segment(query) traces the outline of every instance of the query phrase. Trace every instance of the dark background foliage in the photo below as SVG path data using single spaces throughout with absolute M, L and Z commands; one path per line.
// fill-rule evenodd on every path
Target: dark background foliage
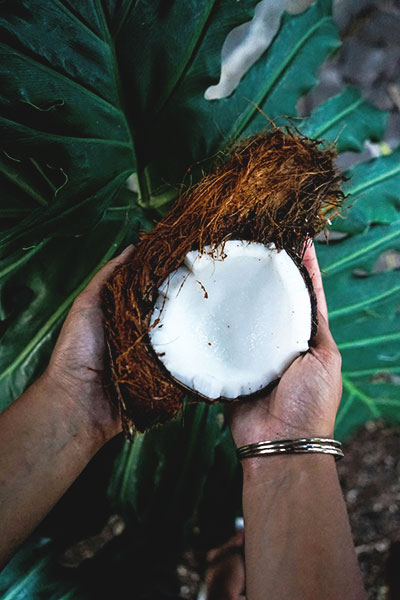
M 232 28 L 251 19 L 257 2 L 246 0 L 232 6 L 230 0 L 163 3 L 125 0 L 94 0 L 90 2 L 6 0 L 0 4 L 0 126 L 3 152 L 0 161 L 0 329 L 2 349 L 0 360 L 1 408 L 13 401 L 45 367 L 60 326 L 75 296 L 101 265 L 167 209 L 182 185 L 193 181 L 236 139 L 265 129 L 267 121 L 259 109 L 278 124 L 291 124 L 307 135 L 336 143 L 347 179 L 348 210 L 333 223 L 329 245 L 320 240 L 318 254 L 323 271 L 333 332 L 343 355 L 344 394 L 336 434 L 344 439 L 365 422 L 382 417 L 392 424 L 399 421 L 400 332 L 399 272 L 392 269 L 400 250 L 399 195 L 400 173 L 395 116 L 390 118 L 386 145 L 382 145 L 388 115 L 368 101 L 395 113 L 397 73 L 383 63 L 379 72 L 379 52 L 367 60 L 371 47 L 391 52 L 389 64 L 396 63 L 398 48 L 388 35 L 375 40 L 372 22 L 392 32 L 399 13 L 395 3 L 349 2 L 347 12 L 335 8 L 345 46 L 339 54 L 340 34 L 331 16 L 331 2 L 320 0 L 298 14 L 284 14 L 273 40 L 227 98 L 208 100 L 203 96 L 207 88 L 219 80 L 221 46 Z M 230 438 L 220 407 L 187 406 L 181 419 L 134 440 L 132 446 L 118 438 L 104 448 L 0 577 L 0 590 L 4 598 L 64 598 L 121 597 L 129 585 L 137 598 L 180 597 L 175 572 L 177 556 L 188 542 L 202 550 L 225 540 L 233 530 L 235 517 L 240 511 L 240 478 Z M 72 543 L 100 532 L 112 511 L 121 515 L 126 529 L 75 570 L 61 566 L 63 553 Z M 314 89 L 322 62 L 333 55 L 321 73 L 321 84 Z M 383 73 L 389 73 L 385 93 L 381 95 Z M 348 84 L 364 85 L 363 93 Z

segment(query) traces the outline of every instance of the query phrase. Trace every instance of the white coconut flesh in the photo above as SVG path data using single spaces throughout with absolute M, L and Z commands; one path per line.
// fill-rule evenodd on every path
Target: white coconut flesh
M 301 273 L 291 257 L 283 250 L 278 252 L 273 244 L 266 246 L 259 243 L 230 240 L 212 254 L 209 247 L 201 254 L 195 251 L 188 253 L 183 264 L 162 283 L 151 319 L 150 340 L 157 355 L 174 379 L 194 391 L 211 399 L 232 398 L 257 392 L 279 377 L 299 354 L 307 350 L 310 337 L 312 316 L 310 295 Z

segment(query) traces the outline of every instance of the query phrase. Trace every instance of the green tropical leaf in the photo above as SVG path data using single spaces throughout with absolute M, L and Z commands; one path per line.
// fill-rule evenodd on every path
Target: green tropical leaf
M 302 121 L 298 126 L 304 135 L 312 138 L 334 143 L 338 152 L 353 151 L 362 151 L 365 140 L 380 141 L 383 137 L 387 120 L 387 113 L 381 111 L 363 99 L 359 90 L 352 87 L 346 87 L 341 93 L 325 102 L 314 109 L 310 116 Z
M 133 1 L 102 3 L 98 0 L 78 6 L 64 0 L 21 0 L 15 3 L 3 2 L 0 9 L 0 74 L 5 94 L 1 98 L 0 129 L 5 150 L 0 163 L 2 188 L 7 189 L 8 209 L 14 208 L 14 198 L 25 212 L 20 212 L 21 221 L 4 230 L 0 247 L 3 253 L 55 233 L 68 235 L 85 231 L 99 219 L 130 173 L 138 167 L 144 204 L 148 193 L 144 168 L 157 157 L 174 156 L 174 165 L 179 165 L 179 177 L 170 176 L 165 180 L 178 185 L 188 164 L 207 155 L 208 150 L 202 147 L 204 135 L 196 109 L 190 120 L 198 129 L 196 137 L 183 116 L 184 107 L 179 105 L 178 90 L 185 95 L 196 86 L 198 95 L 217 79 L 220 67 L 220 49 L 228 31 L 250 17 L 256 0 L 246 0 L 233 6 L 229 1 L 202 0 L 195 3 L 174 2 L 166 7 L 163 2 Z M 173 107 L 175 128 L 176 115 L 180 115 L 178 129 L 196 150 L 196 155 L 177 154 L 180 134 L 172 129 L 164 108 Z
M 274 120 L 278 125 L 290 122 L 290 117 L 296 117 L 297 113 L 296 106 L 299 98 L 308 92 L 317 82 L 316 73 L 324 60 L 341 45 L 337 29 L 332 19 L 332 2 L 328 0 L 319 0 L 303 13 L 295 16 L 285 13 L 282 20 L 282 24 L 277 36 L 262 58 L 242 80 L 243 91 L 248 99 L 247 106 L 233 124 L 229 124 L 230 136 L 249 135 L 264 130 L 268 124 L 266 118 Z M 246 93 L 246 86 L 255 87 L 254 94 Z
M 149 0 L 110 0 L 74 3 L 69 0 L 6 0 L 0 3 L 1 105 L 0 127 L 4 148 L 0 158 L 1 209 L 0 316 L 2 351 L 0 362 L 1 409 L 8 405 L 44 369 L 60 326 L 74 298 L 98 268 L 125 243 L 136 239 L 138 229 L 150 226 L 132 195 L 123 188 L 129 173 L 137 172 L 141 206 L 164 211 L 182 183 L 191 183 L 233 140 L 265 129 L 270 118 L 279 124 L 296 123 L 305 134 L 329 141 L 338 140 L 339 150 L 360 150 L 365 139 L 379 140 L 386 118 L 351 88 L 317 108 L 308 119 L 296 119 L 297 100 L 316 83 L 316 73 L 323 60 L 339 46 L 338 32 L 332 21 L 330 0 L 319 0 L 298 16 L 284 15 L 275 40 L 244 77 L 229 98 L 206 101 L 204 91 L 220 77 L 222 43 L 230 29 L 251 18 L 257 0 L 200 0 L 196 2 Z M 60 569 L 53 555 L 59 550 L 53 543 L 25 546 L 0 577 L 0 592 L 7 598 L 75 598 L 82 588 L 94 597 L 126 591 L 133 568 L 144 580 L 135 579 L 135 596 L 158 597 L 173 587 L 166 563 L 172 547 L 176 553 L 191 536 L 194 522 L 200 523 L 205 547 L 231 526 L 235 511 L 224 510 L 232 490 L 239 490 L 233 447 L 222 422 L 219 407 L 186 405 L 183 417 L 123 445 L 109 485 L 109 499 L 128 521 L 128 531 L 97 557 L 73 574 Z M 398 151 L 351 169 L 345 189 L 351 206 L 333 226 L 355 235 L 327 246 L 319 244 L 318 253 L 324 274 L 333 332 L 343 355 L 344 394 L 336 431 L 341 438 L 367 419 L 378 416 L 399 421 L 399 271 L 376 272 L 375 263 L 382 252 L 399 249 Z M 205 516 L 213 505 L 222 522 L 213 531 L 204 526 Z M 39 561 L 31 568 L 29 555 Z
M 332 245 L 318 245 L 318 255 L 324 276 L 324 284 L 328 301 L 331 328 L 343 358 L 343 397 L 337 420 L 337 435 L 344 438 L 357 426 L 370 419 L 383 417 L 392 422 L 400 422 L 400 389 L 399 385 L 400 337 L 400 270 L 379 271 L 374 268 L 381 254 L 390 250 L 400 251 L 400 220 L 390 225 L 375 225 L 367 233 L 355 235 Z
M 38 600 L 44 597 L 49 600 L 80 600 L 86 596 L 81 595 L 75 585 L 70 584 L 60 578 L 59 568 L 55 558 L 54 548 L 48 539 L 30 540 L 4 569 L 0 576 L 0 595 L 3 600 Z M 32 563 L 32 554 L 37 559 Z
M 205 100 L 204 93 L 208 85 L 216 82 L 220 67 L 219 56 L 211 57 L 208 48 L 214 48 L 214 39 L 206 35 L 197 55 L 187 72 L 154 122 L 154 129 L 147 137 L 147 146 L 144 153 L 146 157 L 145 164 L 152 190 L 164 180 L 176 185 L 180 182 L 186 169 L 190 167 L 190 174 L 196 171 L 197 162 L 205 169 L 208 159 L 213 159 L 216 153 L 238 138 L 265 129 L 269 123 L 260 110 L 277 122 L 282 115 L 295 116 L 297 99 L 309 90 L 316 82 L 315 72 L 329 54 L 339 46 L 338 34 L 331 17 L 331 1 L 319 1 L 302 15 L 293 16 L 285 14 L 279 31 L 274 41 L 262 56 L 245 75 L 235 90 L 229 97 L 216 100 Z M 232 3 L 220 2 L 219 27 L 227 20 L 225 14 L 231 13 Z M 211 25 L 209 35 L 214 34 Z M 222 38 L 218 38 L 218 43 L 222 43 Z
M 220 440 L 223 419 L 221 406 L 212 406 L 203 403 L 186 405 L 181 417 L 145 434 L 137 434 L 132 444 L 126 443 L 116 463 L 114 474 L 110 481 L 109 494 L 116 511 L 121 511 L 138 530 L 137 539 L 139 545 L 159 546 L 168 543 L 170 554 L 182 550 L 184 538 L 192 535 L 193 519 L 201 500 L 206 479 L 214 461 L 215 450 Z
M 8 192 L 2 204 L 6 208 L 14 208 L 15 204 L 29 210 L 18 224 L 4 230 L 0 247 L 3 253 L 55 233 L 72 234 L 86 230 L 97 221 L 135 167 L 132 138 L 124 110 L 114 44 L 109 27 L 116 27 L 124 17 L 123 9 L 109 15 L 99 2 L 85 3 L 80 10 L 61 0 L 34 1 L 20 0 L 14 3 L 2 2 L 0 6 L 0 76 L 2 83 L 0 130 L 4 149 L 0 163 L 0 186 Z
M 26 251 L 20 251 L 0 262 L 0 312 L 2 329 L 0 367 L 0 410 L 4 408 L 24 391 L 31 381 L 40 374 L 47 362 L 60 327 L 74 299 L 90 280 L 98 269 L 128 240 L 134 240 L 139 221 L 145 224 L 139 208 L 129 208 L 123 211 L 118 220 L 114 220 L 112 211 L 89 233 L 78 238 L 70 238 L 46 239 L 36 246 Z M 126 192 L 120 196 L 125 203 L 133 194 Z
M 400 182 L 400 147 L 389 154 L 358 164 L 344 173 L 347 180 L 343 186 L 344 193 L 349 195 L 341 217 L 335 219 L 333 226 L 334 230 L 351 233 L 362 232 L 372 223 L 390 223 L 400 218 L 400 198 L 399 194 Z

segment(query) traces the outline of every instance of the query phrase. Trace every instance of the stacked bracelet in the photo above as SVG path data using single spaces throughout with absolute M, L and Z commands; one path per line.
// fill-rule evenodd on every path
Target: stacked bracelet
M 264 441 L 243 446 L 237 449 L 237 455 L 240 460 L 253 457 L 259 456 L 279 454 L 315 453 L 332 454 L 336 460 L 340 460 L 344 455 L 341 449 L 341 442 L 332 439 L 326 438 L 312 437 L 314 438 L 303 438 L 291 440 L 284 440 Z

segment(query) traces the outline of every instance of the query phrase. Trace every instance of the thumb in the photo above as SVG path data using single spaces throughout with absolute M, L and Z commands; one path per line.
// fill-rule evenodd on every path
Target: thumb
M 132 244 L 126 247 L 122 253 L 109 261 L 99 270 L 86 287 L 81 294 L 85 297 L 86 300 L 91 298 L 94 304 L 99 297 L 101 290 L 104 284 L 110 277 L 117 267 L 126 262 L 133 253 L 135 246 Z
M 329 327 L 328 321 L 324 315 L 324 314 L 318 311 L 318 324 L 317 331 L 315 335 L 310 342 L 310 346 L 317 348 L 328 348 L 332 346 L 336 346 L 335 342 L 331 333 Z
M 331 333 L 327 319 L 321 312 L 318 312 L 318 327 L 316 335 L 310 340 L 310 348 L 314 354 L 321 354 L 327 356 L 328 355 L 332 357 L 334 356 L 338 358 L 339 362 L 341 362 L 340 352 Z

